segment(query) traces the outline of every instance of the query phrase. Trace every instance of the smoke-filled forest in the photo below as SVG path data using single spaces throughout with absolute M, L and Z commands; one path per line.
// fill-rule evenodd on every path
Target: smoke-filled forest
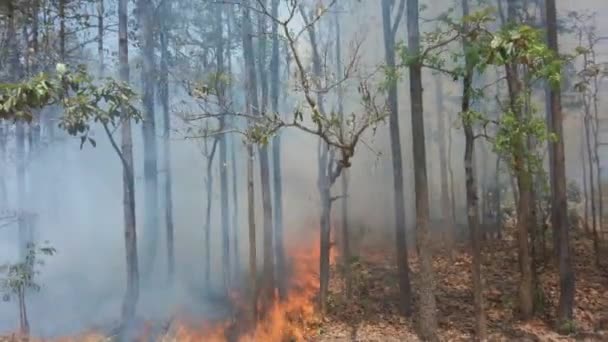
M 604 341 L 608 339 L 608 178 L 608 121 L 605 79 L 608 69 L 608 2 L 599 0 L 0 0 L 0 341 L 156 341 L 160 342 L 415 341 Z

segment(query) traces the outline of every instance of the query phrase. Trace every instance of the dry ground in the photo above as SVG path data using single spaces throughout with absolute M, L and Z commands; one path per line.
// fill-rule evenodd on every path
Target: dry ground
M 558 281 L 554 266 L 550 263 L 539 268 L 541 281 L 546 297 L 544 305 L 532 321 L 523 323 L 517 320 L 516 307 L 516 286 L 519 278 L 515 242 L 509 233 L 502 241 L 485 241 L 483 272 L 490 341 L 608 341 L 608 259 L 601 270 L 594 266 L 592 240 L 576 232 L 573 238 L 574 262 L 576 277 L 576 301 L 574 331 L 570 336 L 557 335 L 552 328 L 558 297 Z M 415 334 L 416 318 L 404 319 L 397 314 L 398 293 L 396 271 L 392 258 L 382 253 L 373 253 L 374 249 L 368 249 L 354 266 L 354 296 L 352 300 L 344 299 L 342 282 L 337 275 L 332 280 L 331 315 L 310 330 L 311 341 L 419 341 Z M 463 248 L 459 248 L 451 260 L 443 253 L 437 253 L 434 259 L 437 288 L 437 299 L 441 341 L 471 341 L 474 323 L 471 284 L 471 255 Z M 417 268 L 416 258 L 410 258 L 414 278 L 413 287 L 416 290 Z

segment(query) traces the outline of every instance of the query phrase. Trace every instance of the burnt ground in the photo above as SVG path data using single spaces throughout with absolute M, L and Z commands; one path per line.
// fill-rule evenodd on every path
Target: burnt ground
M 503 240 L 485 241 L 484 246 L 483 276 L 485 287 L 485 299 L 490 341 L 608 341 L 608 260 L 604 259 L 604 266 L 600 269 L 594 265 L 593 245 L 590 238 L 578 232 L 572 232 L 575 274 L 576 278 L 575 319 L 570 336 L 562 336 L 554 332 L 554 314 L 558 299 L 558 282 L 556 268 L 551 261 L 539 267 L 539 277 L 545 295 L 535 319 L 524 323 L 517 319 L 516 306 L 517 296 L 516 292 L 519 275 L 515 243 L 512 230 Z M 417 341 L 415 316 L 405 319 L 398 314 L 398 290 L 397 271 L 392 258 L 384 253 L 375 252 L 373 247 L 366 250 L 353 265 L 354 282 L 353 297 L 350 301 L 345 298 L 339 269 L 334 270 L 331 282 L 330 316 L 309 329 L 311 341 Z M 463 246 L 453 252 L 451 260 L 445 251 L 439 251 L 434 258 L 437 288 L 436 294 L 439 313 L 440 341 L 471 341 L 474 331 L 474 322 L 471 274 L 471 255 Z M 413 291 L 417 289 L 417 260 L 413 255 L 410 259 L 413 279 Z

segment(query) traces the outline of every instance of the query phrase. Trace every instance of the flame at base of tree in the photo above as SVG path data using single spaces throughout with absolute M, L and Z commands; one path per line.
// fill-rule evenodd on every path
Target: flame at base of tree
M 292 265 L 288 281 L 289 287 L 288 296 L 283 300 L 279 300 L 277 294 L 267 312 L 260 312 L 260 321 L 253 327 L 247 331 L 237 331 L 250 324 L 241 321 L 209 323 L 191 325 L 183 321 L 174 324 L 173 332 L 169 333 L 163 342 L 176 341 L 190 342 L 199 341 L 219 342 L 236 341 L 243 342 L 266 341 L 304 341 L 306 333 L 306 328 L 318 322 L 318 317 L 315 312 L 316 300 L 319 288 L 319 262 L 320 252 L 318 239 L 305 244 L 288 246 L 286 250 L 289 254 L 288 262 Z M 240 309 L 236 311 L 246 312 L 246 301 L 236 293 L 231 296 L 235 306 Z M 330 262 L 334 263 L 336 256 L 333 249 L 330 255 Z
M 184 315 L 175 317 L 170 327 L 163 336 L 158 336 L 156 340 L 160 342 L 197 342 L 201 341 L 210 342 L 226 342 L 233 341 L 244 342 L 265 341 L 269 342 L 292 341 L 304 341 L 308 329 L 320 321 L 316 311 L 317 297 L 319 289 L 319 270 L 320 246 L 318 238 L 314 240 L 295 239 L 299 244 L 286 244 L 286 251 L 288 255 L 289 271 L 287 276 L 288 294 L 284 300 L 280 300 L 277 293 L 265 312 L 259 312 L 259 321 L 254 325 L 249 321 L 250 312 L 246 295 L 238 291 L 230 293 L 229 298 L 234 309 L 234 315 L 229 319 L 222 321 L 208 321 L 200 320 Z M 108 341 L 112 339 L 96 331 L 76 336 L 52 339 L 40 339 L 31 337 L 27 340 L 31 342 L 69 342 Z M 150 341 L 153 322 L 146 322 L 138 333 L 140 341 Z M 330 263 L 334 264 L 337 256 L 333 247 L 330 254 Z M 15 335 L 7 341 L 20 341 L 25 340 Z

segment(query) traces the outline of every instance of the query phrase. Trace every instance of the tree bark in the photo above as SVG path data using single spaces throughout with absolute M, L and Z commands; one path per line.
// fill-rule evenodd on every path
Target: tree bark
M 263 233 L 263 282 L 262 287 L 265 303 L 270 302 L 274 298 L 275 281 L 273 239 L 273 226 L 272 203 L 270 183 L 270 163 L 268 149 L 268 145 L 259 145 L 259 156 L 263 214 L 263 222 L 264 226 Z M 261 102 L 259 108 L 257 95 L 250 104 L 255 108 L 256 115 L 267 115 L 268 93 L 267 67 L 265 63 L 266 59 L 266 31 L 267 22 L 265 14 L 259 12 L 258 21 L 258 34 L 260 35 L 258 39 L 258 66 L 260 74 Z M 249 16 L 249 11 L 247 8 L 247 18 L 244 18 L 244 22 L 250 21 Z M 261 5 L 266 8 L 267 1 L 263 0 Z M 244 23 L 244 28 L 252 25 Z M 256 56 L 251 55 L 252 62 Z M 258 83 L 255 80 L 251 83 Z M 250 29 L 246 32 L 252 32 Z
M 219 138 L 219 158 L 221 217 L 222 237 L 222 248 L 223 274 L 224 288 L 228 291 L 230 284 L 231 273 L 230 236 L 229 207 L 228 173 L 227 158 L 228 153 L 227 148 L 227 134 L 222 134 Z M 223 5 L 219 4 L 216 7 L 216 21 L 217 42 L 218 42 L 216 54 L 217 71 L 216 84 L 215 86 L 218 96 L 220 111 L 227 110 L 225 85 L 222 80 L 222 76 L 225 72 L 224 52 L 225 53 L 223 30 Z M 220 118 L 220 126 L 222 130 L 226 127 L 226 118 L 223 114 Z
M 205 153 L 207 157 L 207 176 L 206 185 L 207 199 L 204 231 L 205 239 L 205 254 L 204 281 L 207 288 L 211 288 L 211 220 L 212 206 L 213 198 L 212 200 L 213 182 L 213 162 L 218 141 L 218 138 L 213 140 L 213 144 L 211 150 L 208 149 L 208 142 L 205 142 Z
M 590 233 L 589 228 L 589 198 L 588 189 L 589 189 L 587 177 L 588 158 L 586 158 L 587 152 L 585 148 L 586 133 L 585 126 L 586 126 L 584 122 L 581 123 L 582 131 L 580 145 L 580 153 L 583 176 L 583 195 L 584 207 L 583 224 L 583 228 L 585 233 Z
M 561 94 L 559 88 L 550 90 L 549 96 L 551 113 L 550 128 L 558 137 L 557 142 L 550 142 L 550 152 L 553 156 L 551 166 L 552 170 L 551 174 L 552 202 L 552 222 L 554 234 L 558 236 L 558 258 L 560 285 L 560 294 L 558 308 L 558 325 L 563 325 L 572 321 L 573 313 L 575 282 L 570 253 L 568 211 L 566 187 L 565 155 L 564 148 L 563 115 L 561 108 Z M 548 45 L 557 55 L 558 51 L 556 0 L 545 0 L 547 18 L 546 18 L 548 41 Z
M 258 96 L 256 72 L 252 36 L 252 26 L 249 7 L 249 1 L 244 1 L 242 8 L 243 14 L 243 48 L 246 76 L 247 106 L 247 112 L 251 115 L 259 115 Z M 257 305 L 258 289 L 256 277 L 256 251 L 254 211 L 253 176 L 253 147 L 250 143 L 248 146 L 248 190 L 249 220 L 250 256 L 250 272 L 252 273 L 253 309 L 254 321 L 257 317 Z M 266 238 L 267 225 L 270 224 L 270 232 L 272 235 L 272 213 L 269 209 L 269 189 L 265 189 L 264 180 L 268 181 L 268 171 L 267 164 L 268 158 L 265 158 L 266 165 L 264 165 L 261 157 L 260 162 L 261 173 L 264 174 L 266 170 L 266 177 L 263 176 L 262 185 L 262 198 L 264 210 L 264 277 L 270 276 L 270 280 L 266 280 L 266 291 L 268 286 L 268 281 L 272 282 L 272 274 L 267 274 L 266 271 L 271 272 L 271 259 L 268 263 L 268 253 L 273 252 L 266 247 Z M 260 154 L 267 149 L 259 149 Z
M 126 111 L 123 110 L 122 115 L 121 135 L 122 135 L 121 149 L 123 164 L 123 208 L 124 230 L 126 257 L 127 282 L 126 291 L 122 306 L 122 318 L 123 324 L 128 325 L 133 321 L 139 296 L 139 267 L 137 241 L 135 207 L 135 187 L 133 161 L 131 122 L 127 115 Z M 124 82 L 129 82 L 128 39 L 128 31 L 127 0 L 118 0 L 118 11 L 119 31 L 118 38 L 119 60 L 119 71 L 120 79 Z
M 137 0 L 141 28 L 140 41 L 142 48 L 142 55 L 143 61 L 141 77 L 143 92 L 143 121 L 142 125 L 143 135 L 144 173 L 144 230 L 145 246 L 143 258 L 143 274 L 146 278 L 150 277 L 154 269 L 158 245 L 159 232 L 158 225 L 159 220 L 157 158 L 156 123 L 154 105 L 154 89 L 155 79 L 153 24 L 153 3 L 149 0 Z
M 406 316 L 410 316 L 412 312 L 412 292 L 409 272 L 408 251 L 406 236 L 406 228 L 405 207 L 402 152 L 400 136 L 397 90 L 397 82 L 392 75 L 389 79 L 388 95 L 389 113 L 389 128 L 393 173 L 394 198 L 396 258 L 397 262 L 399 278 L 400 300 L 400 312 Z M 394 71 L 395 65 L 395 32 L 391 18 L 390 8 L 391 0 L 382 0 L 383 27 L 385 52 L 385 60 L 388 68 Z
M 474 73 L 474 66 L 470 58 L 465 57 L 465 72 L 463 80 L 463 91 L 461 107 L 462 122 L 465 135 L 465 152 L 464 157 L 466 189 L 467 215 L 468 219 L 473 260 L 472 265 L 473 291 L 474 302 L 475 322 L 476 339 L 484 342 L 487 338 L 487 331 L 486 320 L 483 297 L 483 287 L 481 271 L 481 234 L 479 225 L 478 192 L 474 169 L 473 159 L 474 153 L 474 141 L 475 137 L 473 129 L 473 122 L 468 118 L 473 90 L 472 86 Z M 469 16 L 469 7 L 468 0 L 462 0 L 463 17 Z M 463 38 L 463 50 L 465 56 L 468 56 L 467 50 L 469 47 L 469 42 L 467 38 Z M 465 25 L 465 32 L 468 31 L 468 25 Z
M 432 263 L 431 242 L 431 237 L 429 229 L 429 196 L 426 163 L 425 135 L 423 106 L 421 60 L 410 64 L 409 69 L 411 112 L 412 142 L 414 165 L 416 213 L 416 230 L 417 250 L 420 262 L 420 288 L 419 292 L 420 308 L 420 317 L 419 317 L 421 337 L 429 341 L 438 341 L 437 332 L 437 325 L 434 272 Z M 408 47 L 416 55 L 420 49 L 419 16 L 419 0 L 407 0 Z
M 98 37 L 97 41 L 98 53 L 98 72 L 101 78 L 103 76 L 105 71 L 104 44 L 104 19 L 105 13 L 104 0 L 98 0 L 97 5 L 97 18 L 98 24 L 97 22 Z
M 529 236 L 529 226 L 531 213 L 532 199 L 532 175 L 530 174 L 525 161 L 527 150 L 525 141 L 518 139 L 515 144 L 513 159 L 514 171 L 517 182 L 518 195 L 517 208 L 517 229 L 518 251 L 519 263 L 521 275 L 519 287 L 518 291 L 519 295 L 519 306 L 521 318 L 524 320 L 530 319 L 534 310 L 533 293 L 534 289 L 533 282 L 532 263 L 530 255 Z M 518 75 L 517 65 L 513 64 L 505 65 L 509 97 L 509 105 L 512 112 L 517 116 L 518 120 L 523 120 L 523 116 L 522 109 L 518 97 L 520 96 L 522 87 Z M 514 0 L 508 0 L 508 20 L 515 23 L 516 17 L 516 10 Z
M 440 199 L 442 215 L 442 229 L 448 230 L 446 236 L 451 249 L 453 249 L 455 241 L 456 241 L 454 225 L 450 211 L 450 199 L 448 173 L 448 161 L 446 143 L 446 134 L 444 113 L 443 92 L 442 81 L 439 75 L 435 77 L 436 93 L 437 115 L 438 126 L 439 160 L 441 191 L 441 201 Z M 454 253 L 450 252 L 450 257 L 452 257 Z
M 163 115 L 163 128 L 162 145 L 163 151 L 162 168 L 164 171 L 164 185 L 163 190 L 165 218 L 166 240 L 167 255 L 168 263 L 167 265 L 168 279 L 171 284 L 174 280 L 175 268 L 174 230 L 172 189 L 171 150 L 171 124 L 169 102 L 169 66 L 168 33 L 169 27 L 167 17 L 171 17 L 171 4 L 166 1 L 162 1 L 163 8 L 159 17 L 161 23 L 160 38 L 161 57 L 160 64 L 159 94 L 162 113 Z
M 285 300 L 287 293 L 286 293 L 285 270 L 285 261 L 284 240 L 283 233 L 284 229 L 283 224 L 282 180 L 281 141 L 281 135 L 278 131 L 272 141 L 273 176 L 274 194 L 274 240 L 276 264 L 277 284 L 280 298 Z M 280 115 L 279 102 L 279 80 L 280 64 L 278 26 L 277 22 L 273 20 L 272 25 L 272 50 L 270 66 L 271 84 L 270 92 L 272 111 L 275 115 Z M 272 16 L 278 19 L 279 0 L 272 0 L 271 6 Z
M 352 256 L 350 246 L 350 237 L 348 217 L 348 205 L 349 183 L 348 170 L 344 170 L 341 178 L 342 196 L 341 209 L 342 254 L 344 273 L 346 298 L 349 299 L 352 297 L 352 277 L 351 262 Z M 343 79 L 341 48 L 341 30 L 339 10 L 337 8 L 334 12 L 335 38 L 335 49 L 336 71 L 337 79 Z M 341 124 L 342 130 L 346 129 L 344 119 L 344 90 L 340 83 L 337 87 L 337 109 Z

